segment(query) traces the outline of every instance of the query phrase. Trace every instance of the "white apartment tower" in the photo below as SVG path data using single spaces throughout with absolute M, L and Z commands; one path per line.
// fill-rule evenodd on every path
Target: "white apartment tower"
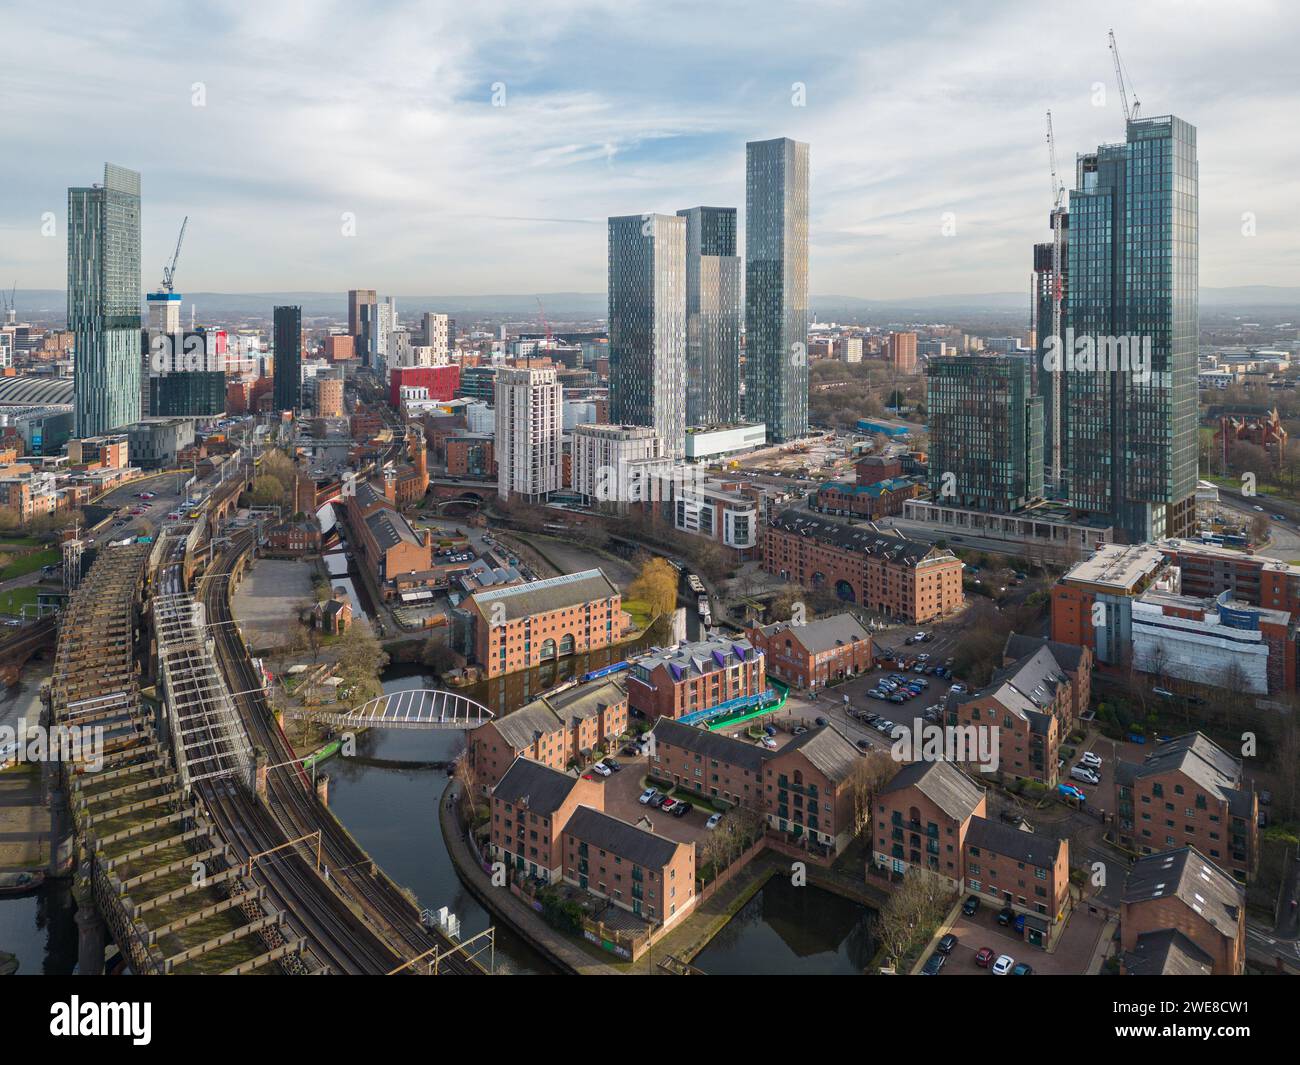
M 544 501 L 548 494 L 561 488 L 562 438 L 562 387 L 553 368 L 503 368 L 497 371 L 495 382 L 495 443 L 499 474 L 498 493 L 503 500 L 517 495 L 530 502 Z

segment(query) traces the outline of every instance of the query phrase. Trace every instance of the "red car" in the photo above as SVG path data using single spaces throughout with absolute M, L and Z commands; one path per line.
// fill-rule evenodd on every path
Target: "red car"
M 980 949 L 976 954 L 974 959 L 977 966 L 984 968 L 988 968 L 992 963 L 995 957 L 995 952 L 991 949 L 986 947 Z

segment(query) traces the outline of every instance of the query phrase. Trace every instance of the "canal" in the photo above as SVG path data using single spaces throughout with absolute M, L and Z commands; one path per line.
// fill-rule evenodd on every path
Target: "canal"
M 877 950 L 870 931 L 875 912 L 865 906 L 813 886 L 794 886 L 788 877 L 779 874 L 769 879 L 758 893 L 743 906 L 695 958 L 692 963 L 708 975 L 861 975 Z

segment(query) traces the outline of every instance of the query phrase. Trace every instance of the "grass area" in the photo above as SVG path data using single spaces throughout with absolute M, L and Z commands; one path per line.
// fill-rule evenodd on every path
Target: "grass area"
M 57 564 L 61 558 L 61 552 L 55 549 L 47 549 L 27 553 L 16 557 L 0 571 L 0 581 L 26 575 L 38 570 L 43 566 Z
M 645 600 L 637 599 L 623 599 L 622 608 L 630 614 L 637 629 L 642 630 L 648 627 L 653 618 L 648 604 Z
M 25 586 L 4 591 L 0 591 L 0 612 L 10 613 L 16 616 L 21 615 L 24 605 L 30 604 L 35 607 L 40 589 L 36 586 Z
M 0 536 L 0 550 L 11 547 L 42 547 L 47 541 L 31 536 L 25 536 L 15 535 L 13 536 Z

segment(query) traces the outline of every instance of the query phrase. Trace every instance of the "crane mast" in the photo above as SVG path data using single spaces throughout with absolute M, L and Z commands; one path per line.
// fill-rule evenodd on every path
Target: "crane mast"
M 1063 205 L 1065 189 L 1058 176 L 1052 117 L 1049 109 L 1046 115 L 1049 157 L 1053 202 L 1051 214 L 1052 244 L 1050 305 L 1051 309 L 1051 334 L 1058 344 L 1062 344 L 1062 280 L 1065 207 Z M 1051 463 L 1052 489 L 1059 493 L 1062 486 L 1062 370 L 1058 363 L 1052 371 L 1052 422 Z
M 162 289 L 169 293 L 173 292 L 174 277 L 189 217 L 185 216 L 182 223 L 173 255 L 170 261 L 164 268 L 163 272 Z
M 1112 54 L 1119 92 L 1126 122 L 1138 119 L 1140 110 L 1140 103 L 1135 92 L 1130 106 L 1124 68 L 1113 29 L 1108 31 L 1109 48 Z

